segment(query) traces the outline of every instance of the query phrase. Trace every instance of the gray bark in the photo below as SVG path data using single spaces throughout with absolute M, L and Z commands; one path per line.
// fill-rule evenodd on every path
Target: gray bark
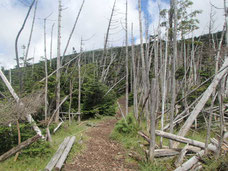
M 67 145 L 66 146 L 66 147 L 61 156 L 56 165 L 55 170 L 61 170 L 62 167 L 71 149 L 75 141 L 76 137 L 74 136 L 72 137 L 71 137 Z
M 41 138 L 41 136 L 39 135 L 37 135 L 33 137 L 29 139 L 28 139 L 25 141 L 21 143 L 17 146 L 13 148 L 7 152 L 0 156 L 0 162 L 4 161 L 5 160 L 11 156 L 18 152 L 24 148 L 28 146 Z
M 63 152 L 66 147 L 66 146 L 68 143 L 70 139 L 70 137 L 66 137 L 62 143 L 60 145 L 54 156 L 52 158 L 47 165 L 44 170 L 47 171 L 51 171 L 55 166 L 61 156 Z
M 202 98 L 200 99 L 198 103 L 193 110 L 188 118 L 185 123 L 180 130 L 178 134 L 180 136 L 185 136 L 189 130 L 191 126 L 197 117 L 210 97 L 212 93 L 216 88 L 219 82 L 228 71 L 228 58 L 226 58 L 223 64 L 223 65 L 219 71 L 218 74 L 216 74 L 213 80 L 210 85 L 207 89 L 203 94 Z M 178 146 L 178 142 L 177 145 L 176 143 L 174 147 L 176 147 Z
M 56 80 L 57 84 L 56 91 L 56 105 L 58 108 L 60 101 L 60 81 L 61 71 L 60 73 L 61 61 L 60 57 L 61 49 L 60 51 L 61 45 L 61 19 L 62 15 L 61 17 L 62 7 L 61 0 L 59 0 L 58 18 L 58 33 L 57 50 L 57 65 Z M 59 121 L 59 110 L 57 110 L 55 118 L 55 122 L 58 123 Z

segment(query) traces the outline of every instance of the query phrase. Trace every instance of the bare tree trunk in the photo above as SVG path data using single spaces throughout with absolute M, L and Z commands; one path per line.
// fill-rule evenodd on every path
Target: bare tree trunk
M 164 129 L 164 123 L 165 107 L 166 98 L 167 86 L 167 81 L 166 77 L 167 73 L 167 66 L 168 50 L 168 34 L 169 30 L 167 28 L 167 37 L 165 50 L 165 54 L 163 74 L 163 88 L 162 92 L 163 90 L 162 95 L 162 108 L 161 123 L 161 131 L 165 130 Z M 163 141 L 161 136 L 160 143 L 160 147 L 162 148 Z
M 131 40 L 132 42 L 132 60 L 133 76 L 133 85 L 134 101 L 134 115 L 137 121 L 138 119 L 138 98 L 137 83 L 136 69 L 135 54 L 134 40 L 133 29 L 133 22 L 132 24 L 132 28 L 131 33 L 132 31 L 132 36 Z
M 12 86 L 12 72 L 10 68 L 9 73 L 9 82 Z
M 29 16 L 31 10 L 35 2 L 35 0 L 33 0 L 30 6 L 25 18 L 21 28 L 20 29 L 16 37 L 15 44 L 15 51 L 16 57 L 17 67 L 19 70 L 19 75 L 20 87 L 20 91 L 22 91 L 22 71 L 20 69 L 20 64 L 18 52 L 18 42 L 20 35 L 24 28 L 27 20 Z
M 100 81 L 104 81 L 103 80 L 105 73 L 106 60 L 107 56 L 107 47 L 109 35 L 110 27 L 111 27 L 112 19 L 114 14 L 116 2 L 116 0 L 115 0 L 113 6 L 111 14 L 109 21 L 109 22 L 105 38 L 104 46 L 104 50 L 103 51 L 101 63 L 102 67 L 102 72 L 101 76 Z
M 211 95 L 217 86 L 219 82 L 227 72 L 228 70 L 228 58 L 226 58 L 223 64 L 223 65 L 217 75 L 215 75 L 215 76 L 209 87 L 207 89 L 203 94 L 202 98 L 200 100 L 193 110 L 188 118 L 185 123 L 180 130 L 178 134 L 180 136 L 185 136 L 190 128 L 192 124 L 197 117 L 198 115 L 201 111 Z M 176 148 L 178 144 L 175 144 L 175 146 Z
M 78 61 L 78 122 L 82 121 L 81 120 L 81 61 L 80 63 L 81 59 L 81 55 L 80 54 Z M 81 46 L 80 50 L 82 53 L 82 39 L 81 42 Z
M 27 65 L 27 61 L 29 50 L 32 37 L 34 25 L 36 16 L 36 12 L 37 8 L 38 0 L 36 0 L 35 5 L 34 13 L 33 18 L 32 25 L 31 29 L 28 43 L 25 55 L 25 59 L 24 59 Z
M 64 59 L 64 58 L 66 54 L 66 52 L 68 48 L 69 44 L 73 34 L 77 23 L 81 13 L 85 0 L 83 0 L 82 4 L 81 5 L 80 9 L 77 15 L 76 19 L 74 23 L 74 25 L 71 32 L 66 45 L 65 49 L 63 53 L 62 60 L 62 64 Z
M 208 147 L 210 136 L 211 129 L 212 119 L 212 115 L 213 111 L 212 110 L 214 105 L 214 101 L 216 100 L 217 95 L 213 94 L 215 93 L 213 91 L 212 99 L 211 103 L 210 110 L 209 118 L 207 128 L 207 132 L 205 144 L 205 156 L 208 152 Z
M 46 44 L 46 19 L 48 18 L 45 18 L 44 21 L 44 50 L 45 66 L 45 78 L 46 76 L 45 83 L 45 121 L 47 121 L 48 109 L 48 76 L 47 78 L 48 74 L 48 70 L 47 61 Z
M 21 137 L 20 126 L 19 122 L 17 119 L 17 124 L 18 138 L 18 145 L 20 145 L 21 141 Z M 19 155 L 19 152 L 17 152 L 15 156 L 14 161 L 16 161 Z
M 172 68 L 172 95 L 171 108 L 170 125 L 170 133 L 173 133 L 173 123 L 175 110 L 176 94 L 176 81 L 175 77 L 176 67 L 177 51 L 177 2 L 176 0 L 172 0 L 172 4 L 173 6 L 171 7 L 174 13 L 174 30 L 172 34 L 173 38 L 173 51 Z M 172 141 L 170 141 L 169 147 L 172 148 L 172 145 L 173 147 Z
M 220 89 L 218 93 L 219 101 L 219 105 L 220 121 L 220 136 L 219 140 L 218 145 L 216 156 L 217 160 L 221 154 L 221 152 L 224 136 L 224 115 L 223 98 L 224 86 L 223 88 L 221 81 L 220 83 Z
M 51 37 L 50 50 L 50 68 L 52 65 L 52 47 L 53 37 L 53 33 L 54 25 L 56 24 L 53 23 L 51 31 Z
M 19 104 L 24 106 L 24 104 L 22 102 L 21 103 L 19 97 L 18 96 L 15 92 L 11 85 L 8 81 L 1 69 L 0 70 L 0 76 L 7 87 L 11 94 L 14 98 L 17 103 L 19 103 Z M 43 138 L 42 133 L 38 126 L 36 124 L 31 115 L 32 114 L 26 114 L 26 118 L 30 124 L 32 124 L 34 131 Z
M 18 40 L 20 36 L 20 35 L 24 28 L 27 20 L 29 16 L 31 10 L 35 2 L 35 0 L 33 0 L 29 8 L 25 18 L 23 24 L 18 33 L 15 41 L 15 51 L 16 55 L 17 67 L 20 68 L 19 58 L 18 51 Z
M 57 90 L 56 91 L 56 107 L 59 106 L 60 100 L 60 79 L 61 73 L 59 68 L 61 67 L 60 50 L 61 46 L 61 16 L 62 18 L 61 14 L 62 8 L 61 0 L 59 0 L 58 19 L 58 34 L 57 51 L 57 69 L 58 69 L 56 73 Z M 55 122 L 58 123 L 59 121 L 59 110 L 58 108 L 55 118 Z
M 128 115 L 128 98 L 129 94 L 128 96 L 129 88 L 129 76 L 128 61 L 129 56 L 128 47 L 128 0 L 126 0 L 126 11 L 125 22 L 126 26 L 125 24 L 126 37 L 125 42 L 126 40 L 125 44 L 126 42 L 126 95 L 125 114 Z
M 145 99 L 148 93 L 147 86 L 147 81 L 150 81 L 148 80 L 147 79 L 146 67 L 145 60 L 144 51 L 143 38 L 143 34 L 142 21 L 141 10 L 142 12 L 141 5 L 141 0 L 138 0 L 138 6 L 139 16 L 139 20 L 140 36 L 140 54 L 141 58 L 142 72 L 142 86 L 143 84 L 142 89 L 144 90 L 143 95 L 144 93 L 144 99 Z M 150 112 L 146 111 L 147 114 Z
M 156 79 L 152 79 L 151 86 L 151 90 L 150 99 L 151 103 L 150 112 L 151 110 L 150 117 L 150 133 L 151 137 L 150 138 L 150 142 L 149 155 L 150 161 L 153 161 L 154 160 L 154 156 L 155 144 L 156 146 L 155 142 L 156 138 L 155 140 L 155 131 L 156 127 L 155 123 L 156 119 L 156 101 L 157 99 L 155 98 L 157 93 L 157 81 Z
M 68 114 L 69 113 L 68 115 L 69 117 L 69 124 L 71 124 L 71 111 L 72 99 L 72 95 L 73 89 L 72 80 L 70 80 L 70 97 L 69 110 Z

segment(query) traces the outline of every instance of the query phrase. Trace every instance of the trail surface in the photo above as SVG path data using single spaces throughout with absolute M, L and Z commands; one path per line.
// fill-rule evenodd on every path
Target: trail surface
M 124 148 L 118 143 L 117 142 L 110 139 L 110 135 L 117 121 L 117 119 L 107 119 L 98 123 L 96 127 L 91 127 L 91 128 L 87 130 L 86 134 L 89 138 L 87 142 L 85 142 L 87 147 L 84 151 L 77 156 L 75 158 L 72 163 L 65 165 L 64 170 L 67 171 L 76 171 L 74 170 L 81 171 L 131 171 L 138 170 L 138 168 L 136 164 L 132 163 L 127 163 L 126 160 L 126 152 Z M 120 100 L 121 106 L 123 106 L 123 104 L 124 100 Z

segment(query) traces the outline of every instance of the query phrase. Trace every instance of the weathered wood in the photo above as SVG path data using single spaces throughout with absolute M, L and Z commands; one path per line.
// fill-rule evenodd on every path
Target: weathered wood
M 140 131 L 137 133 L 142 137 L 149 143 L 150 143 L 150 138 L 144 133 Z
M 55 133 L 60 127 L 63 123 L 63 121 L 59 123 L 57 127 L 53 130 L 53 133 Z
M 51 171 L 54 167 L 58 161 L 67 145 L 70 139 L 70 137 L 66 137 L 62 143 L 60 145 L 57 151 L 53 157 L 52 158 L 47 165 L 44 170 L 47 171 Z
M 155 132 L 156 126 L 156 122 L 155 124 L 156 118 L 156 103 L 157 99 L 153 97 L 156 97 L 157 93 L 157 79 L 155 78 L 156 79 L 152 79 L 151 86 L 152 91 L 151 89 L 150 104 L 151 104 L 150 107 L 150 139 L 149 156 L 149 160 L 152 161 L 154 160 L 155 154 L 155 150 L 154 152 L 155 148 L 156 142 L 155 143 L 156 139 Z
M 18 96 L 15 92 L 13 88 L 5 76 L 1 69 L 0 70 L 0 76 L 7 87 L 11 94 L 14 98 L 16 102 L 20 104 L 21 106 L 25 106 L 24 105 L 21 101 L 20 103 L 20 98 Z M 43 138 L 44 138 L 41 131 L 37 125 L 36 124 L 31 115 L 32 114 L 26 114 L 26 118 L 29 123 L 33 125 L 32 126 L 35 132 Z
M 202 157 L 204 154 L 204 150 L 202 150 L 195 156 L 194 156 L 187 161 L 179 167 L 174 170 L 176 171 L 188 171 L 199 161 L 199 157 Z
M 71 137 L 71 138 L 68 143 L 66 147 L 61 156 L 56 165 L 55 170 L 61 170 L 62 167 L 71 149 L 75 141 L 76 137 L 75 136 Z
M 217 86 L 219 82 L 224 76 L 227 73 L 228 69 L 228 58 L 226 58 L 223 64 L 223 65 L 219 71 L 218 74 L 216 74 L 213 80 L 210 85 L 207 89 L 203 94 L 202 98 L 200 99 L 198 103 L 193 110 L 188 118 L 185 123 L 180 130 L 178 134 L 180 136 L 185 136 L 189 130 L 191 126 L 197 117 L 198 115 L 201 111 L 206 103 Z M 178 143 L 175 143 L 174 147 L 177 147 L 178 145 Z
M 28 139 L 17 146 L 13 148 L 7 152 L 0 156 L 0 162 L 5 160 L 14 154 L 18 152 L 24 148 L 28 146 L 41 138 L 41 136 L 39 135 L 37 135 L 33 137 Z
M 123 118 L 126 124 L 127 124 L 127 122 L 124 114 L 118 101 L 117 100 L 118 107 Z
M 175 162 L 175 166 L 178 167 L 182 164 L 185 156 L 187 152 L 189 144 L 187 144 L 181 151 L 180 155 L 179 156 Z
M 198 141 L 183 137 L 169 133 L 164 132 L 159 130 L 156 130 L 155 132 L 157 136 L 161 136 L 165 138 L 166 138 L 179 142 L 189 144 L 197 147 L 204 148 L 205 148 L 205 143 Z M 216 146 L 215 146 L 211 144 L 209 146 L 208 144 L 208 149 L 214 152 L 216 152 L 216 148 L 217 150 Z
M 177 150 L 173 149 L 156 149 L 154 152 L 154 157 L 156 158 L 163 157 L 167 157 L 179 155 L 181 153 Z

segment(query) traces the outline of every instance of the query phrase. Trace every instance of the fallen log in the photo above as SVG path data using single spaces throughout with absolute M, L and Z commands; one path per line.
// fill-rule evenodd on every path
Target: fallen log
M 204 154 L 204 150 L 202 150 L 195 156 L 194 156 L 187 161 L 183 164 L 174 170 L 175 171 L 189 171 L 194 165 L 198 163 L 200 156 L 201 158 Z
M 37 134 L 37 135 L 33 137 L 28 139 L 17 146 L 13 148 L 7 152 L 0 156 L 0 162 L 5 160 L 9 158 L 11 156 L 18 152 L 24 148 L 35 142 L 41 138 L 41 136 Z
M 145 140 L 149 143 L 150 143 L 150 139 L 146 134 L 141 131 L 138 131 L 138 133 L 143 139 L 144 137 L 144 141 Z
M 53 157 L 52 158 L 47 165 L 44 170 L 47 171 L 51 171 L 54 167 L 58 161 L 61 156 L 61 155 L 66 147 L 66 146 L 70 139 L 70 137 L 66 137 L 62 143 L 60 145 L 57 151 Z
M 228 70 L 228 58 L 226 58 L 223 64 L 223 65 L 219 71 L 218 74 L 217 73 L 209 86 L 203 94 L 202 98 L 199 101 L 192 112 L 191 113 L 180 130 L 178 134 L 180 136 L 185 136 L 189 130 L 191 126 L 199 114 L 202 110 L 204 106 L 210 97 L 212 93 L 216 88 L 221 79 L 222 79 L 227 72 Z M 175 142 L 174 147 L 177 147 L 178 145 L 178 143 L 176 143 Z
M 56 165 L 55 170 L 61 170 L 62 167 L 71 149 L 75 141 L 76 137 L 75 136 L 71 137 L 71 138 L 68 143 L 66 147 L 61 156 Z
M 175 156 L 180 154 L 180 151 L 175 149 L 156 149 L 154 152 L 154 156 L 155 158 L 166 157 Z
M 179 157 L 177 158 L 175 162 L 175 166 L 178 167 L 182 164 L 185 156 L 187 152 L 189 144 L 187 144 L 181 151 Z
M 173 140 L 177 142 L 179 142 L 189 144 L 197 147 L 204 148 L 205 148 L 205 143 L 198 141 L 187 138 L 180 136 L 165 132 L 158 130 L 155 131 L 155 132 L 157 136 L 159 136 Z M 208 149 L 214 152 L 218 151 L 217 150 L 216 146 L 215 146 L 211 144 L 209 146 L 208 144 Z

